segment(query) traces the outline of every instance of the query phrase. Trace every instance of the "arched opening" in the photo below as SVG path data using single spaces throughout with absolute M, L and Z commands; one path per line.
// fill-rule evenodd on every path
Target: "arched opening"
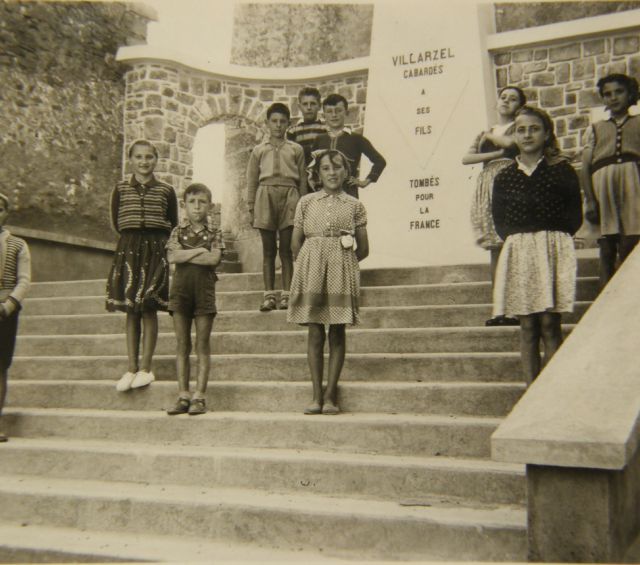
M 208 186 L 212 193 L 213 202 L 217 205 L 215 210 L 219 211 L 226 192 L 225 155 L 225 123 L 211 123 L 199 129 L 196 135 L 192 151 L 193 159 L 193 173 L 192 182 L 199 182 Z M 221 218 L 214 218 L 219 222 Z

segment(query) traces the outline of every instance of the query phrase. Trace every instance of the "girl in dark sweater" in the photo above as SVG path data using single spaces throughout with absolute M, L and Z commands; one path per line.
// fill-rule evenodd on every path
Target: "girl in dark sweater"
M 526 380 L 531 383 L 541 371 L 540 341 L 544 342 L 545 364 L 562 344 L 561 323 L 561 312 L 572 312 L 576 282 L 576 261 L 573 238 L 582 223 L 581 198 L 578 177 L 569 162 L 560 156 L 553 130 L 553 123 L 545 112 L 536 108 L 525 106 L 518 111 L 515 120 L 515 138 L 519 153 L 514 163 L 499 173 L 494 182 L 492 208 L 495 227 L 498 234 L 505 242 L 498 262 L 494 292 L 494 315 L 518 316 L 521 324 L 521 357 Z

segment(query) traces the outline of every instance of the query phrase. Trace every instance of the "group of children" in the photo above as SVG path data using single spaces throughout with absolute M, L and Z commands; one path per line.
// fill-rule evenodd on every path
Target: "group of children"
M 526 105 L 526 96 L 518 87 L 508 86 L 500 90 L 498 105 L 499 125 L 481 134 L 463 160 L 464 164 L 483 163 L 472 207 L 472 223 L 479 245 L 491 251 L 493 294 L 493 317 L 485 325 L 504 325 L 519 324 L 521 328 L 521 359 L 525 378 L 530 384 L 542 368 L 540 345 L 544 343 L 545 363 L 551 358 L 562 342 L 561 313 L 572 311 L 575 297 L 577 264 L 573 237 L 583 223 L 582 198 L 578 176 L 558 147 L 551 118 L 541 109 Z M 638 102 L 638 81 L 626 75 L 612 74 L 598 80 L 597 88 L 610 114 L 610 119 L 595 123 L 587 129 L 582 160 L 582 181 L 586 199 L 585 214 L 588 221 L 599 224 L 601 235 L 599 241 L 601 286 L 605 285 L 614 273 L 617 260 L 623 262 L 640 239 L 640 117 L 629 115 L 629 108 Z
M 345 128 L 348 103 L 341 95 L 330 94 L 322 103 L 326 124 L 318 119 L 320 93 L 307 87 L 298 95 L 303 121 L 291 128 L 289 108 L 277 102 L 267 110 L 268 140 L 253 149 L 247 170 L 249 211 L 253 226 L 260 230 L 263 247 L 264 298 L 259 310 L 288 309 L 287 321 L 308 326 L 308 360 L 314 396 L 305 414 L 338 414 L 337 387 L 345 356 L 345 327 L 359 321 L 359 262 L 369 254 L 366 210 L 358 198 L 358 190 L 377 180 L 386 163 L 366 138 Z M 577 174 L 558 148 L 552 120 L 543 110 L 527 105 L 524 92 L 513 85 L 500 90 L 498 105 L 499 124 L 477 138 L 462 163 L 483 163 L 472 208 L 472 222 L 478 244 L 491 252 L 494 316 L 486 325 L 520 324 L 523 371 L 528 383 L 541 371 L 540 342 L 544 343 L 546 362 L 561 345 L 561 313 L 572 311 L 576 284 L 576 260 L 573 239 L 582 222 L 582 199 Z M 215 270 L 225 251 L 220 230 L 208 222 L 212 194 L 204 184 L 190 184 L 183 193 L 184 220 L 178 222 L 178 202 L 173 188 L 153 176 L 159 152 L 148 140 L 137 140 L 129 148 L 132 176 L 115 187 L 110 200 L 112 225 L 120 235 L 107 283 L 106 309 L 126 312 L 128 370 L 115 385 L 119 392 L 144 387 L 154 381 L 151 364 L 158 333 L 157 310 L 170 310 L 176 335 L 178 398 L 168 414 L 204 414 L 207 410 L 205 395 L 209 371 L 210 336 L 216 311 Z M 586 198 L 585 217 L 600 226 L 600 279 L 603 286 L 640 240 L 640 116 L 630 115 L 628 109 L 639 101 L 638 81 L 626 75 L 612 74 L 599 80 L 597 86 L 611 117 L 587 128 L 582 161 L 582 184 Z M 8 372 L 13 357 L 20 307 L 30 284 L 30 258 L 28 244 L 5 229 L 11 200 L 0 192 L 0 417 L 6 399 Z M 194 394 L 190 393 L 191 328 L 195 319 L 198 372 Z M 278 247 L 282 265 L 282 291 L 278 302 L 275 291 L 275 258 Z M 330 349 L 327 387 L 323 389 L 325 325 Z M 372 160 L 372 170 L 364 180 L 358 177 L 361 154 Z M 169 263 L 176 265 L 169 291 Z M 0 443 L 8 439 L 0 432 Z
M 288 309 L 288 321 L 309 326 L 309 364 L 314 386 L 314 403 L 304 411 L 308 414 L 338 414 L 337 385 L 345 355 L 345 325 L 358 322 L 359 271 L 358 262 L 368 255 L 365 208 L 357 198 L 357 189 L 376 181 L 386 163 L 366 138 L 345 128 L 348 105 L 345 98 L 333 93 L 322 102 L 327 124 L 319 120 L 320 96 L 318 89 L 304 88 L 298 98 L 304 121 L 291 128 L 289 107 L 274 102 L 265 113 L 269 137 L 251 151 L 247 167 L 247 205 L 252 226 L 260 231 L 263 253 L 263 276 L 265 291 L 260 310 Z M 166 413 L 198 415 L 207 412 L 205 395 L 209 371 L 210 336 L 215 315 L 215 268 L 223 258 L 224 246 L 220 230 L 207 224 L 212 194 L 204 184 L 190 184 L 183 193 L 184 220 L 178 226 L 178 203 L 172 187 L 155 179 L 153 172 L 159 156 L 155 147 L 146 140 L 133 142 L 128 153 L 133 175 L 116 186 L 111 196 L 111 215 L 113 226 L 120 236 L 107 284 L 107 309 L 126 312 L 128 369 L 115 386 L 121 392 L 146 386 L 155 380 L 150 366 L 158 335 L 157 310 L 168 310 L 172 315 L 177 345 L 176 368 L 179 392 L 177 402 Z M 191 327 L 195 319 L 198 372 L 194 394 L 190 392 Z M 326 391 L 322 392 L 323 356 L 325 325 L 329 325 L 329 377 Z M 281 256 L 283 289 L 278 297 L 275 291 L 275 255 Z M 357 178 L 362 153 L 374 163 L 366 180 Z M 169 264 L 176 265 L 169 291 Z

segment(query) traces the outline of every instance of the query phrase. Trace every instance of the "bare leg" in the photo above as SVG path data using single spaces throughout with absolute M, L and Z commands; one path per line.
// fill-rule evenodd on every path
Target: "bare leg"
M 490 249 L 490 267 L 491 275 L 492 289 L 495 284 L 495 278 L 497 266 L 500 254 L 502 247 Z
M 158 331 L 158 326 L 157 311 L 154 310 L 150 311 L 144 311 L 142 316 L 143 330 L 143 342 L 142 353 L 141 370 L 148 372 L 151 370 L 151 364 L 157 341 Z
M 598 240 L 600 265 L 599 269 L 600 273 L 599 278 L 600 289 L 603 289 L 615 273 L 615 266 L 618 248 L 618 236 L 603 236 Z
M 532 315 L 520 316 L 520 322 L 521 332 L 520 339 L 521 359 L 523 371 L 527 384 L 531 384 L 540 372 L 541 365 L 540 346 L 541 332 L 539 314 L 530 314 Z
M 325 402 L 329 401 L 336 405 L 337 402 L 337 388 L 344 362 L 346 351 L 346 328 L 344 324 L 337 324 L 329 326 L 329 360 L 328 381 L 324 396 Z
M 126 332 L 127 344 L 128 366 L 128 371 L 135 374 L 139 369 L 139 363 L 138 365 L 141 331 L 141 313 L 126 313 Z
M 309 324 L 308 329 L 308 343 L 307 356 L 313 390 L 313 404 L 308 408 L 320 408 L 322 404 L 322 385 L 324 365 L 324 354 L 325 332 L 324 326 L 320 324 Z
M 6 399 L 8 384 L 8 369 L 1 368 L 0 371 L 0 417 L 2 413 Z
M 8 376 L 8 369 L 0 368 L 0 423 L 1 425 L 1 419 L 2 413 L 6 399 L 7 392 Z M 0 426 L 0 441 L 4 442 L 7 441 L 6 437 L 3 432 L 3 428 Z
M 210 355 L 211 351 L 210 344 L 210 339 L 214 317 L 215 316 L 211 314 L 196 316 L 195 320 L 196 334 L 196 350 L 198 361 L 198 372 L 196 388 L 196 393 L 203 398 L 205 394 L 209 377 L 210 365 Z
M 282 287 L 284 291 L 289 291 L 293 272 L 293 258 L 291 248 L 291 240 L 293 229 L 293 227 L 289 227 L 279 232 L 279 252 L 282 268 Z
M 275 262 L 277 250 L 276 237 L 276 232 L 271 230 L 259 229 L 262 241 L 263 251 L 263 277 L 264 287 L 266 291 L 270 291 L 274 290 L 275 278 Z
M 637 244 L 640 239 L 640 235 L 631 235 L 627 236 L 622 236 L 620 244 L 620 259 L 622 263 L 633 250 Z
M 561 326 L 561 314 L 549 312 L 540 313 L 540 322 L 541 334 L 545 349 L 544 362 L 545 366 L 560 347 L 563 340 Z
M 176 367 L 179 395 L 185 398 L 189 397 L 190 365 L 190 355 L 192 347 L 191 338 L 191 332 L 192 318 L 175 311 L 173 314 L 173 320 L 176 339 Z

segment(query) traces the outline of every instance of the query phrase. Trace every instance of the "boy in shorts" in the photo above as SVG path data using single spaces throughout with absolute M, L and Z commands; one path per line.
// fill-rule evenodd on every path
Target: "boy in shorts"
M 298 94 L 298 103 L 303 117 L 302 121 L 293 126 L 289 127 L 286 134 L 287 139 L 301 145 L 304 151 L 306 166 L 311 162 L 311 151 L 315 140 L 317 136 L 328 131 L 327 125 L 318 116 L 321 103 L 321 96 L 319 90 L 313 87 L 303 87 Z
M 291 249 L 291 240 L 296 206 L 300 197 L 307 193 L 307 181 L 303 147 L 284 138 L 290 122 L 290 113 L 288 107 L 281 103 L 274 103 L 267 109 L 267 124 L 270 136 L 267 140 L 254 148 L 251 153 L 247 167 L 247 205 L 252 226 L 260 231 L 263 250 L 263 277 L 265 292 L 259 309 L 264 312 L 288 308 L 289 291 L 293 270 L 293 261 Z M 282 267 L 282 290 L 278 306 L 274 289 L 275 281 L 275 260 L 278 250 Z M 276 242 L 279 235 L 279 248 Z
M 10 203 L 8 197 L 0 192 L 0 417 L 6 399 L 8 380 L 8 371 L 12 361 L 17 333 L 19 310 L 30 285 L 31 271 L 31 262 L 29 249 L 25 241 L 10 234 L 8 230 L 3 227 L 8 217 L 10 209 Z M 7 437 L 0 431 L 0 442 L 7 442 Z
M 208 222 L 208 213 L 211 207 L 211 193 L 205 185 L 196 183 L 188 186 L 183 195 L 185 218 L 172 232 L 166 246 L 168 262 L 176 265 L 170 289 L 168 308 L 173 318 L 177 344 L 176 364 L 179 395 L 175 406 L 166 412 L 170 415 L 184 414 L 195 415 L 203 414 L 207 411 L 205 397 L 210 365 L 210 337 L 214 318 L 216 314 L 215 285 L 217 278 L 215 268 L 221 261 L 224 248 L 221 230 L 213 228 Z M 195 319 L 196 339 L 196 352 L 198 360 L 198 372 L 195 393 L 191 396 L 189 388 L 191 340 L 191 327 Z

